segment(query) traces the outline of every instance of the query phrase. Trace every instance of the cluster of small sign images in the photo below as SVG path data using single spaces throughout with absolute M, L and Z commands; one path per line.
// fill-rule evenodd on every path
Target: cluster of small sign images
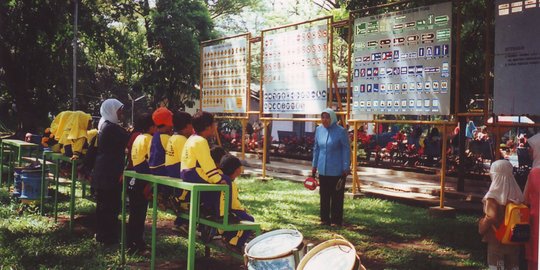
M 499 4 L 497 8 L 498 10 L 498 15 L 500 16 L 504 16 L 523 12 L 528 9 L 536 8 L 540 8 L 540 1 L 538 0 L 527 0 L 523 1 L 512 1 L 507 3 L 503 3 Z

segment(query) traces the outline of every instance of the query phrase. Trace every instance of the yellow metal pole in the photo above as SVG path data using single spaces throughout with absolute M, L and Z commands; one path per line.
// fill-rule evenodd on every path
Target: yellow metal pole
M 262 167 L 262 177 L 263 179 L 266 178 L 266 164 L 267 146 L 268 127 L 268 123 L 269 124 L 267 120 L 263 120 L 264 129 L 263 148 Z
M 444 123 L 443 126 L 442 130 L 443 130 L 442 140 L 441 161 L 440 182 L 441 187 L 440 188 L 440 208 L 444 208 L 445 183 L 446 169 L 446 158 L 447 138 L 447 134 L 446 123 Z
M 245 160 L 245 147 L 246 129 L 246 124 L 247 120 L 246 119 L 242 119 L 241 121 L 242 127 L 241 145 L 241 156 L 242 160 Z
M 357 145 L 357 132 L 358 134 L 357 127 L 357 122 L 354 122 L 353 125 L 354 131 L 353 129 L 353 134 L 354 138 L 353 139 L 352 166 L 352 177 L 353 175 L 352 194 L 356 196 L 357 190 L 360 191 L 360 185 L 359 180 L 357 174 L 357 150 L 358 152 Z

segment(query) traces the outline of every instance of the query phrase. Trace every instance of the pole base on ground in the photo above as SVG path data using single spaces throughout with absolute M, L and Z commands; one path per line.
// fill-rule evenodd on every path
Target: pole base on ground
M 256 178 L 258 180 L 262 180 L 260 181 L 266 182 L 274 179 L 271 177 L 267 177 L 269 176 L 264 177 L 261 176 Z
M 429 208 L 429 214 L 431 217 L 438 218 L 455 218 L 456 216 L 456 211 L 454 208 L 450 207 L 445 207 L 441 208 L 440 206 L 434 206 Z
M 365 195 L 365 194 L 361 192 L 354 192 L 356 193 L 350 192 L 345 192 L 345 197 L 351 199 L 358 199 L 366 196 Z

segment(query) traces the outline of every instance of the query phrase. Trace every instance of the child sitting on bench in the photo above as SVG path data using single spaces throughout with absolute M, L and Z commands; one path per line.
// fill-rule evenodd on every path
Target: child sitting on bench
M 254 218 L 250 215 L 242 205 L 238 197 L 239 193 L 235 180 L 242 172 L 242 164 L 238 158 L 229 154 L 221 158 L 220 167 L 224 175 L 224 179 L 230 187 L 229 198 L 230 205 L 229 212 L 232 217 L 232 221 L 248 221 L 255 222 Z M 252 233 L 251 231 L 230 231 L 226 232 L 223 232 L 224 241 L 233 247 L 237 251 L 241 252 L 247 240 L 248 240 Z M 220 213 L 222 217 L 224 214 L 224 204 L 225 198 L 221 195 Z

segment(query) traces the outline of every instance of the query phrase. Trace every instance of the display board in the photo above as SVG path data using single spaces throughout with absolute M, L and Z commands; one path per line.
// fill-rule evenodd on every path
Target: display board
M 202 52 L 201 65 L 202 69 L 201 76 L 201 94 L 202 109 L 209 112 L 216 113 L 247 113 L 248 86 L 249 35 L 224 40 L 218 44 L 203 47 Z
M 403 114 L 446 115 L 450 114 L 451 89 L 452 19 L 452 4 L 448 2 L 401 11 L 359 18 L 354 21 L 353 84 L 353 95 L 352 114 Z
M 540 98 L 540 1 L 536 0 L 517 1 L 503 0 L 497 0 L 495 8 L 495 56 L 494 69 L 495 73 L 494 80 L 494 106 L 493 110 L 495 114 L 519 115 L 524 114 L 540 115 L 540 106 L 538 106 Z
M 299 29 L 276 33 L 264 33 L 262 43 L 263 62 L 261 68 L 263 76 L 263 113 L 317 114 L 326 108 L 328 91 L 329 39 L 328 24 L 323 25 L 301 25 Z

